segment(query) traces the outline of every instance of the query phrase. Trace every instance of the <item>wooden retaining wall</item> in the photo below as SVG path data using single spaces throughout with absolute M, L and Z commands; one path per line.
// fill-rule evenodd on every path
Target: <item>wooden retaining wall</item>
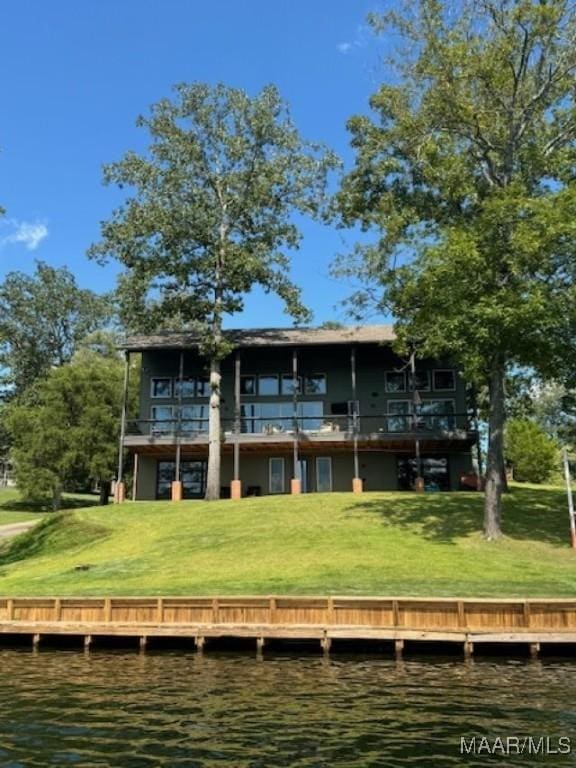
M 224 597 L 0 598 L 0 634 L 32 634 L 37 642 L 41 634 L 95 635 L 152 637 L 157 636 L 192 637 L 198 642 L 208 637 L 255 637 L 261 645 L 266 638 L 319 639 L 326 650 L 334 639 L 377 639 L 395 641 L 397 650 L 401 650 L 404 640 L 460 642 L 471 652 L 474 643 L 490 642 L 507 643 L 527 643 L 537 652 L 540 643 L 576 643 L 576 599 L 491 599 L 360 597 L 308 597 L 270 596 L 266 597 Z

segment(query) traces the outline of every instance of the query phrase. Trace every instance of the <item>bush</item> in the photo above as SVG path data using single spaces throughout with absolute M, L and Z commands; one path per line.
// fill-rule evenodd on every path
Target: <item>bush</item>
M 521 482 L 543 483 L 549 480 L 557 468 L 559 458 L 557 445 L 536 423 L 526 420 L 516 419 L 508 422 L 505 437 L 505 454 L 507 462 L 512 463 L 514 479 Z

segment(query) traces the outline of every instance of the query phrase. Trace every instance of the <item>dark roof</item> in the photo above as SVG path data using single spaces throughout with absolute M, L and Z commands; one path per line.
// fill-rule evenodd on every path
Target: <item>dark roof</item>
M 224 331 L 226 337 L 236 347 L 349 344 L 389 343 L 396 339 L 392 325 L 366 325 L 345 327 L 337 329 L 315 328 L 273 328 L 234 330 Z M 159 349 L 184 349 L 197 347 L 197 337 L 194 333 L 178 332 L 161 332 L 151 335 L 135 335 L 127 338 L 120 348 L 130 351 L 137 351 Z

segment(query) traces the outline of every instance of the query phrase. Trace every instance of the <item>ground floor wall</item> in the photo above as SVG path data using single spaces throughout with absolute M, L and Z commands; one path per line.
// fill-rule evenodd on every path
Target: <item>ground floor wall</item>
M 292 453 L 247 454 L 240 457 L 240 474 L 243 495 L 263 495 L 283 493 L 290 493 L 290 482 L 293 477 L 300 476 L 303 492 L 331 491 L 340 492 L 351 491 L 354 473 L 354 457 L 352 451 L 331 453 L 327 451 L 318 454 L 304 453 L 299 454 L 298 474 L 295 470 Z M 413 454 L 399 454 L 380 451 L 358 451 L 358 468 L 364 491 L 388 491 L 412 488 L 416 468 Z M 471 451 L 423 456 L 423 472 L 428 490 L 459 490 L 461 477 L 473 470 Z M 164 479 L 174 463 L 175 454 L 167 452 L 165 456 L 159 457 L 142 454 L 137 456 L 134 489 L 134 497 L 139 500 L 152 500 L 159 497 L 159 465 Z M 233 456 L 229 454 L 222 456 L 221 475 L 222 496 L 228 495 L 233 477 Z M 196 482 L 206 467 L 206 456 L 182 456 L 182 463 L 187 473 L 194 467 Z M 193 490 L 198 496 L 198 485 Z

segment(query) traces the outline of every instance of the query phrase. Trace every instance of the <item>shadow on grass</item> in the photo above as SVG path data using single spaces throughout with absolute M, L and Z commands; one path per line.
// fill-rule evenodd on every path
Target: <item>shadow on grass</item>
M 407 492 L 405 496 L 394 495 L 387 499 L 385 495 L 374 499 L 366 499 L 354 504 L 348 511 L 364 511 L 379 514 L 385 523 L 421 532 L 426 539 L 444 543 L 454 543 L 456 539 L 480 532 L 483 528 L 483 494 L 463 492 L 418 494 Z M 569 523 L 565 495 L 562 489 L 514 486 L 504 497 L 502 517 L 502 529 L 505 536 L 511 539 L 542 542 L 556 545 L 569 544 Z
M 5 565 L 33 557 L 40 554 L 54 554 L 88 544 L 104 538 L 109 534 L 109 530 L 103 526 L 81 519 L 69 510 L 46 518 L 32 529 L 0 545 L 0 565 Z
M 0 512 L 26 512 L 43 514 L 54 511 L 49 500 L 29 500 L 21 498 L 13 498 L 0 503 Z M 76 496 L 71 495 L 62 497 L 61 511 L 71 510 L 95 506 L 99 505 L 99 498 L 95 496 L 82 495 Z

